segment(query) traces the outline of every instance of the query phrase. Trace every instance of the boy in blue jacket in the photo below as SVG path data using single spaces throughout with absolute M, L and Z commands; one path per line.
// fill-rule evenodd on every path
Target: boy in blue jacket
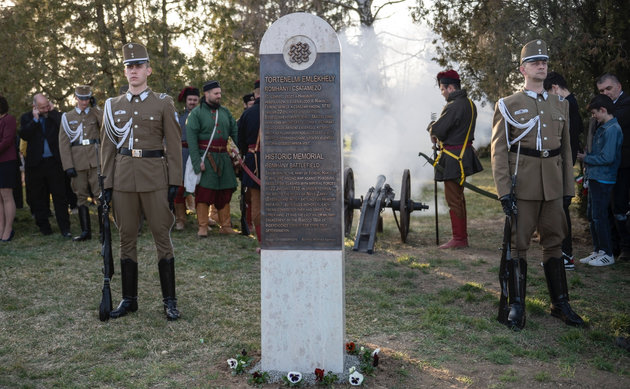
M 588 256 L 580 259 L 580 263 L 587 263 L 593 266 L 606 266 L 614 264 L 610 226 L 608 219 L 608 209 L 610 205 L 610 198 L 612 189 L 616 181 L 617 171 L 621 161 L 621 147 L 623 139 L 623 134 L 617 120 L 613 115 L 614 111 L 614 103 L 608 96 L 601 94 L 594 97 L 590 102 L 587 108 L 597 121 L 599 125 L 593 137 L 592 150 L 586 154 L 581 152 L 577 154 L 578 160 L 583 160 L 586 166 L 585 176 L 588 180 L 588 196 L 587 211 L 593 243 L 593 252 Z

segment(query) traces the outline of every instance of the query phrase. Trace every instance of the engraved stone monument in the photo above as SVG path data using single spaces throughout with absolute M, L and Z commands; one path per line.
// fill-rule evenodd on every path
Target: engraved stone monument
M 343 369 L 345 331 L 343 210 L 340 75 L 340 45 L 334 29 L 319 17 L 304 13 L 296 13 L 282 17 L 270 26 L 262 39 L 260 51 L 261 107 L 261 174 L 262 178 L 261 201 L 262 226 L 261 279 L 261 366 L 263 370 L 298 371 L 311 374 L 316 367 L 340 373 Z

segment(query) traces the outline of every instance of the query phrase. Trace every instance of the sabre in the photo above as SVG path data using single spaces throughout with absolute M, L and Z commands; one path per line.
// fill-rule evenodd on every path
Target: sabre
M 261 182 L 259 178 L 247 167 L 242 159 L 238 148 L 231 138 L 229 138 L 228 143 L 228 150 L 232 158 L 236 159 L 239 164 L 243 169 L 246 174 L 257 184 L 261 187 Z
M 496 193 L 489 192 L 466 181 L 464 181 L 462 185 L 466 188 L 484 196 L 498 201 L 499 199 Z M 422 152 L 418 152 L 418 156 L 423 157 L 428 163 L 432 164 L 434 163 L 434 159 L 430 157 L 426 154 Z M 436 165 L 435 168 L 439 171 L 443 171 L 443 167 Z

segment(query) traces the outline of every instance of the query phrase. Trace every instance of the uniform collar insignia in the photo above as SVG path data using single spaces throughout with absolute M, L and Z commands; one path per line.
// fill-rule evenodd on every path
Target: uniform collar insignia
M 142 101 L 144 101 L 148 96 L 150 92 L 150 89 L 147 88 L 145 91 L 141 92 L 139 96 Z M 131 102 L 131 100 L 134 95 L 132 93 L 128 91 L 126 94 L 126 97 L 129 102 Z
M 523 89 L 523 92 L 528 96 L 534 99 L 537 99 L 538 95 L 537 93 L 526 89 Z M 544 91 L 540 94 L 542 95 L 544 100 L 547 100 L 548 98 L 548 93 L 545 91 Z
M 75 107 L 75 112 L 76 110 L 77 114 L 81 114 L 82 111 L 77 107 Z M 90 110 L 90 107 L 88 107 L 85 109 L 85 113 L 88 114 Z

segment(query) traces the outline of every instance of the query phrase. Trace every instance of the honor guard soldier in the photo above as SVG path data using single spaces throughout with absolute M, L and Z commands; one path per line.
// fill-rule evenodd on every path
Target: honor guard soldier
M 497 191 L 505 213 L 518 221 L 512 227 L 512 258 L 507 265 L 509 297 L 509 306 L 505 307 L 505 316 L 499 315 L 499 321 L 517 331 L 525 326 L 526 257 L 533 231 L 538 230 L 542 247 L 544 271 L 551 300 L 551 315 L 561 319 L 568 325 L 583 326 L 584 322 L 570 307 L 565 269 L 562 257 L 561 244 L 567 232 L 567 225 L 563 210 L 563 198 L 571 198 L 574 194 L 573 171 L 569 127 L 569 106 L 567 101 L 545 91 L 543 85 L 547 72 L 548 53 L 546 43 L 539 39 L 527 43 L 522 49 L 519 69 L 525 80 L 524 89 L 498 101 L 495 107 L 491 145 L 492 168 Z
M 447 103 L 439 117 L 436 121 L 431 123 L 428 129 L 434 143 L 438 142 L 440 152 L 434 164 L 442 168 L 435 170 L 435 180 L 444 182 L 445 198 L 449 207 L 449 212 L 452 228 L 452 239 L 438 247 L 442 249 L 468 247 L 467 232 L 467 218 L 465 197 L 463 184 L 465 177 L 484 170 L 472 145 L 474 138 L 477 110 L 475 104 L 468 98 L 466 89 L 461 89 L 461 82 L 458 73 L 452 69 L 438 73 L 437 80 L 442 95 Z
M 137 42 L 123 45 L 123 53 L 126 77 L 129 83 L 129 90 L 124 94 L 107 100 L 104 107 L 103 130 L 101 134 L 104 187 L 103 195 L 106 202 L 112 202 L 114 215 L 120 234 L 120 244 L 122 299 L 118 307 L 110 313 L 110 318 L 117 318 L 138 310 L 137 295 L 138 269 L 137 258 L 137 240 L 140 218 L 143 213 L 152 232 L 156 247 L 164 310 L 168 320 L 179 319 L 175 289 L 174 256 L 170 233 L 175 220 L 171 210 L 176 191 L 182 180 L 181 130 L 177 121 L 175 108 L 172 99 L 167 95 L 153 92 L 147 85 L 147 79 L 152 73 L 146 48 Z
M 97 171 L 98 155 L 97 149 L 100 137 L 100 128 L 102 124 L 103 113 L 98 108 L 89 106 L 92 95 L 91 87 L 87 85 L 82 85 L 75 88 L 76 107 L 62 115 L 61 126 L 62 131 L 59 132 L 59 145 L 62 164 L 66 175 L 71 178 L 72 189 L 76 193 L 79 217 L 82 233 L 78 236 L 73 238 L 74 241 L 82 241 L 91 239 L 91 228 L 88 197 L 95 197 L 100 196 Z M 99 221 L 102 214 L 102 207 L 98 206 Z

